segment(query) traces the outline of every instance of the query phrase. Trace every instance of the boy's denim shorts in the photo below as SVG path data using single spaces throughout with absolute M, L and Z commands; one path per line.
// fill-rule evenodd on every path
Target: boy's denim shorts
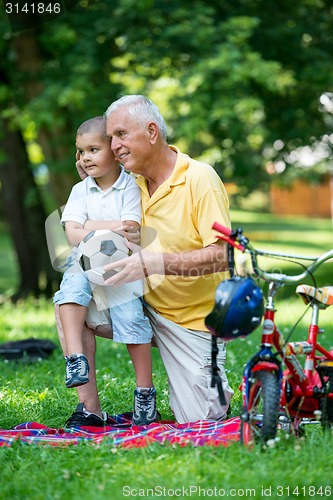
M 151 342 L 153 334 L 149 319 L 144 315 L 143 306 L 140 298 L 136 297 L 130 301 L 117 306 L 110 307 L 110 315 L 112 323 L 113 335 L 113 341 L 128 344 L 146 344 Z
M 76 272 L 70 268 L 64 274 L 60 285 L 60 289 L 55 293 L 53 300 L 54 304 L 58 304 L 59 305 L 67 303 L 75 303 L 88 308 L 90 302 L 92 298 L 92 290 L 89 282 L 82 272 Z
M 113 341 L 128 344 L 143 344 L 150 343 L 153 335 L 149 320 L 144 314 L 141 299 L 132 292 L 132 287 L 135 293 L 135 285 L 129 284 L 126 285 L 129 300 L 118 305 L 111 300 L 112 296 L 112 290 L 109 290 L 110 298 L 110 306 L 108 311 L 97 310 L 94 302 L 91 302 L 93 298 L 91 285 L 83 273 L 75 269 L 76 266 L 70 266 L 65 272 L 59 290 L 54 294 L 53 303 L 59 305 L 69 303 L 74 303 L 88 308 L 87 323 L 89 327 L 95 329 L 99 326 L 105 326 L 106 318 L 110 316 L 112 325 L 113 337 Z

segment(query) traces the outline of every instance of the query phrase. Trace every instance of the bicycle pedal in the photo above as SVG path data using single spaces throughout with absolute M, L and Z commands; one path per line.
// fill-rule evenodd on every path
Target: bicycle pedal
M 318 365 L 316 369 L 319 374 L 323 376 L 333 376 L 333 361 L 329 360 L 324 360 Z

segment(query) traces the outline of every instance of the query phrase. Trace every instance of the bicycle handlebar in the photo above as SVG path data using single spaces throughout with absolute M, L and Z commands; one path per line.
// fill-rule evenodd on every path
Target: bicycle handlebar
M 213 225 L 213 229 L 215 229 L 224 235 L 223 236 L 223 237 L 218 236 L 219 238 L 224 240 L 226 241 L 235 248 L 236 248 L 243 252 L 245 251 L 246 246 L 243 245 L 241 241 L 237 242 L 235 237 L 234 236 L 235 232 L 228 228 L 216 222 Z M 246 238 L 247 242 L 249 241 Z
M 298 284 L 315 271 L 321 264 L 330 259 L 333 258 L 333 249 L 332 249 L 317 257 L 299 256 L 288 254 L 284 254 L 276 252 L 271 252 L 255 249 L 248 239 L 242 233 L 242 228 L 238 228 L 235 230 L 230 229 L 216 222 L 213 225 L 213 229 L 215 229 L 223 235 L 216 236 L 219 238 L 227 242 L 233 247 L 238 249 L 243 253 L 247 252 L 251 255 L 251 259 L 254 272 L 258 277 L 263 279 L 264 281 L 282 284 Z M 269 273 L 260 268 L 257 257 L 258 255 L 263 256 L 286 258 L 286 259 L 291 258 L 299 260 L 310 260 L 314 262 L 309 266 L 300 274 L 291 276 L 283 273 Z
M 213 229 L 215 229 L 225 235 L 229 237 L 232 235 L 232 229 L 230 229 L 222 225 L 217 222 L 216 221 L 213 225 Z

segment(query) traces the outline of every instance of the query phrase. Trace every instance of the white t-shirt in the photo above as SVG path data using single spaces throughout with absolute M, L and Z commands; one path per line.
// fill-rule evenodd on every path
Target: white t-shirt
M 73 221 L 78 223 L 84 225 L 87 220 L 131 220 L 141 224 L 141 211 L 140 190 L 134 178 L 125 172 L 121 165 L 121 172 L 116 182 L 106 191 L 102 191 L 93 178 L 89 177 L 74 185 L 62 214 L 61 222 L 63 225 L 68 221 Z

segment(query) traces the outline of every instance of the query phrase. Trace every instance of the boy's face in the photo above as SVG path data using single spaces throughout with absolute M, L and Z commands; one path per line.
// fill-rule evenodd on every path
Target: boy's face
M 111 150 L 110 140 L 100 135 L 93 133 L 86 133 L 81 135 L 77 135 L 76 140 L 77 157 L 82 167 L 87 174 L 88 175 L 96 179 L 113 176 L 115 172 L 118 172 L 118 164 L 115 159 L 113 152 Z

